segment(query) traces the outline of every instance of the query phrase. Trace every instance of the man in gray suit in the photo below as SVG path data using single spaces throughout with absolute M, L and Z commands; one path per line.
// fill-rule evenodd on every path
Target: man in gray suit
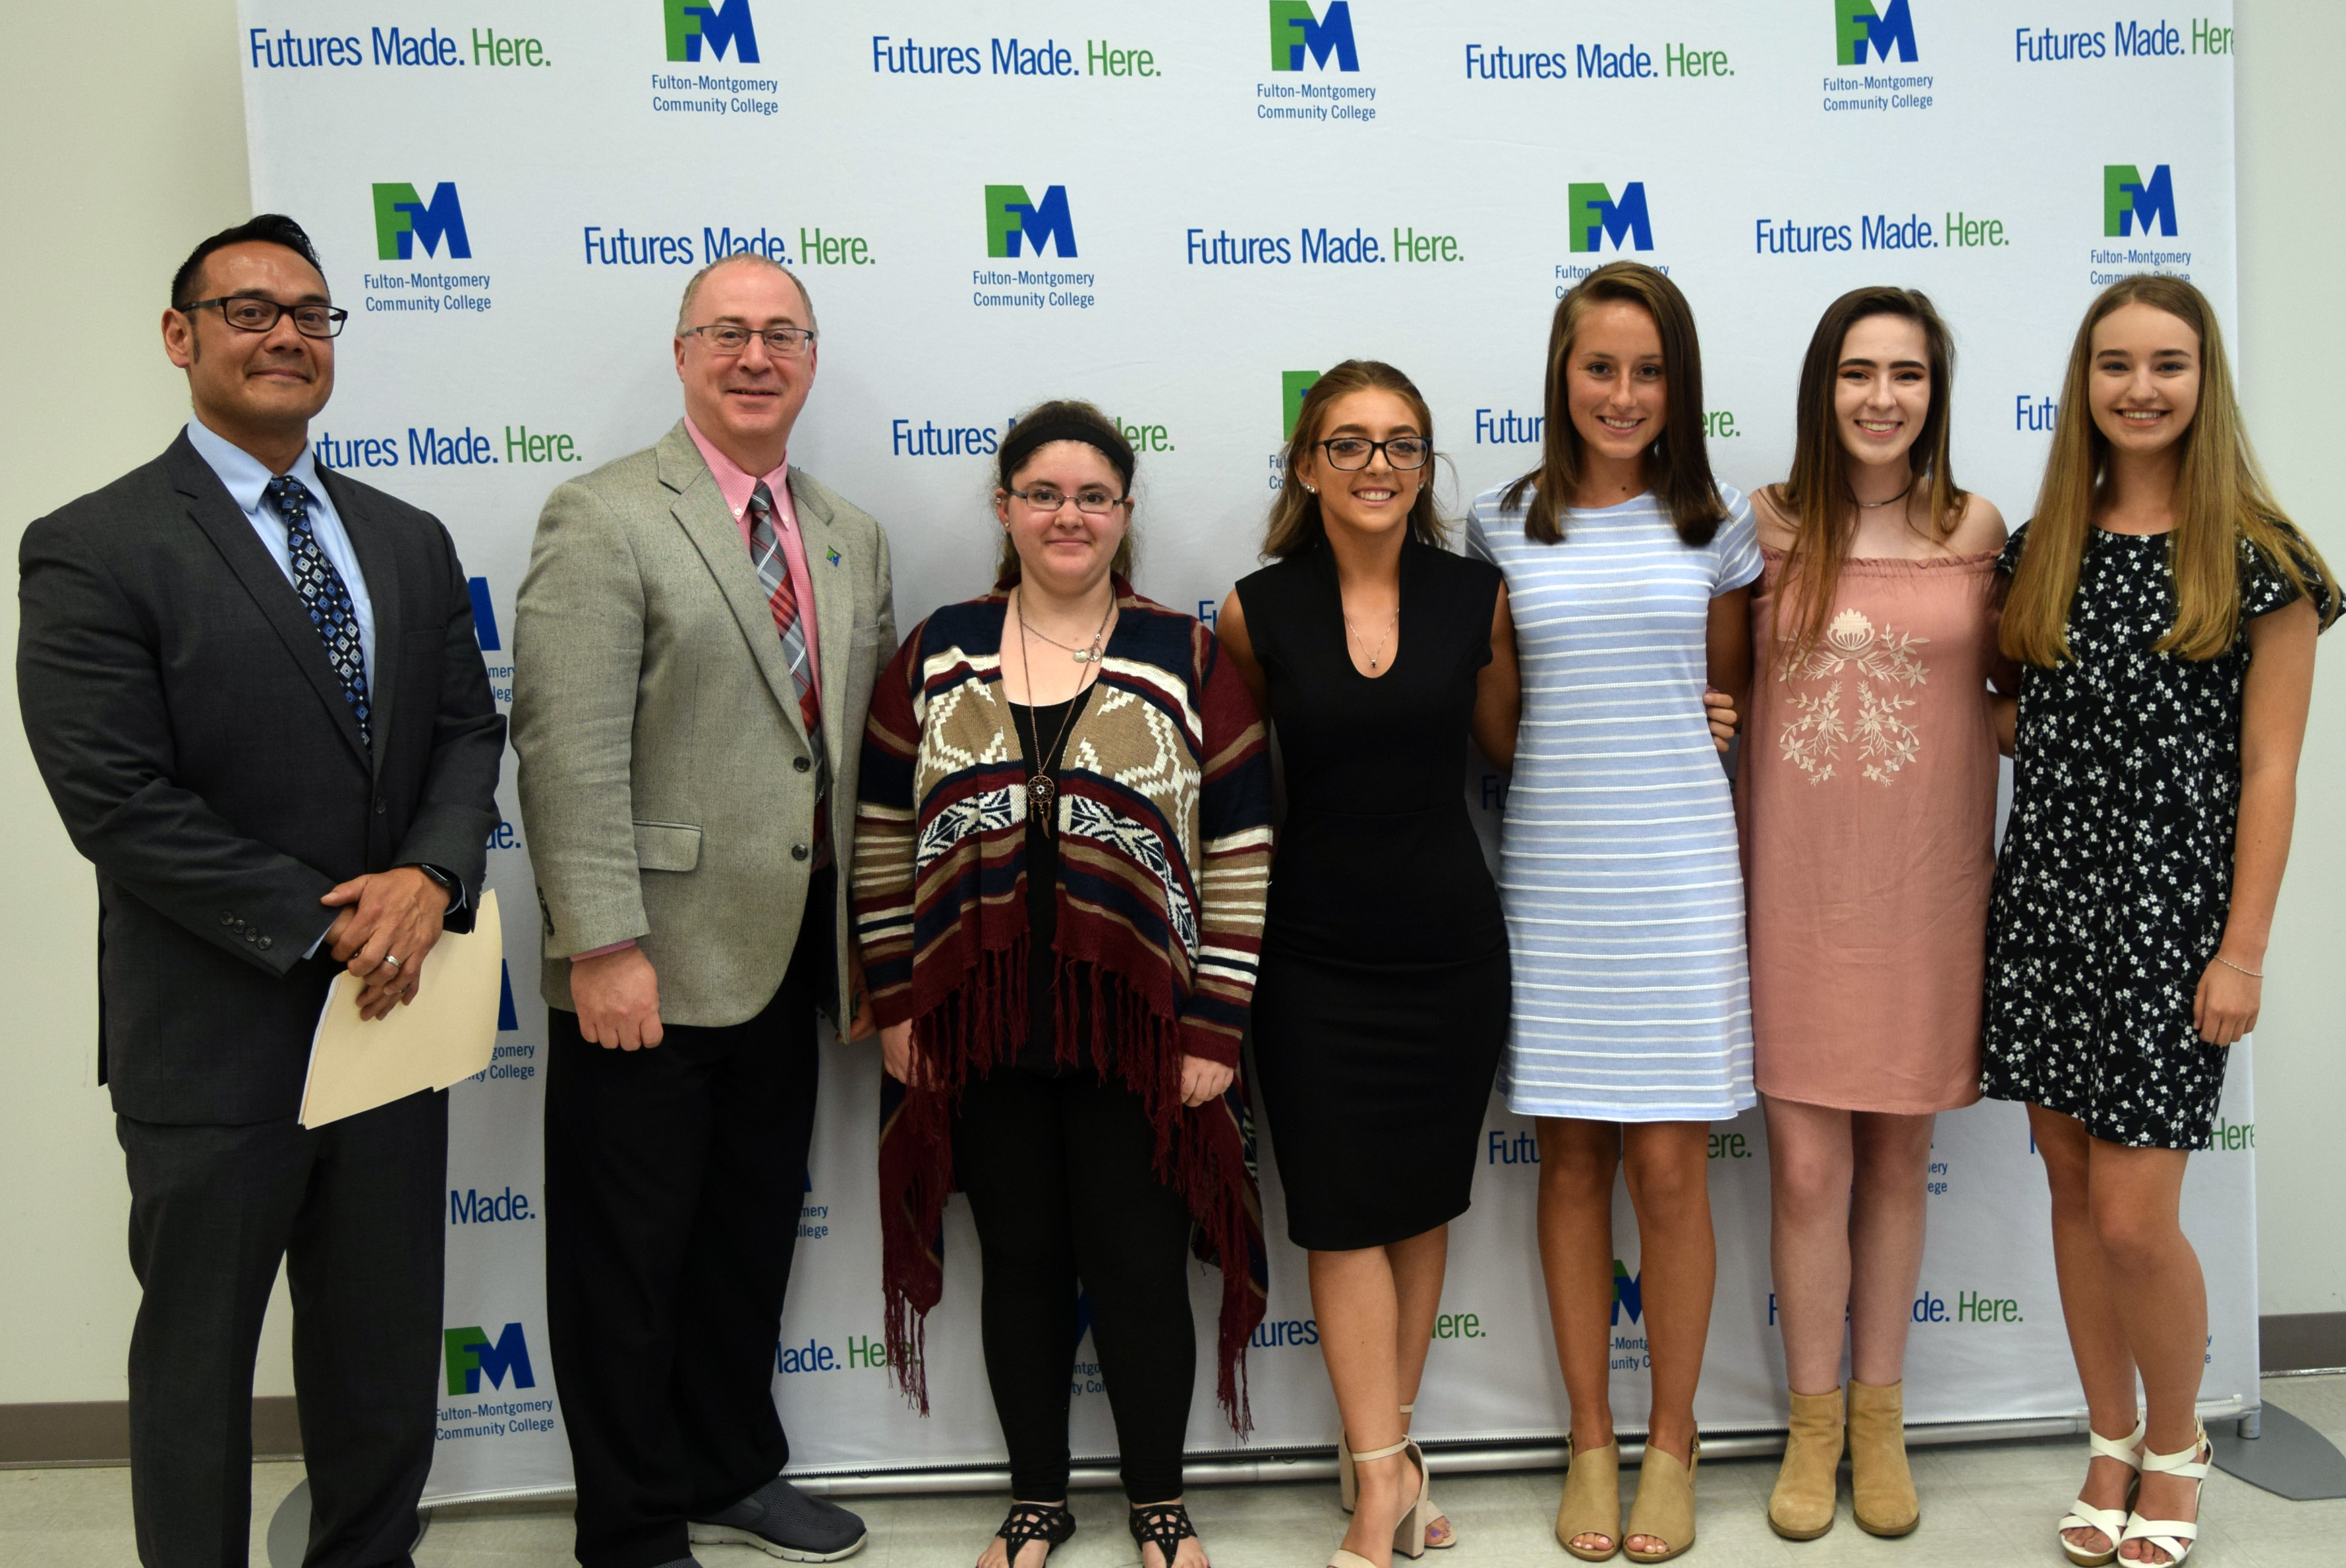
M 165 353 L 186 372 L 194 415 L 160 456 L 29 526 L 21 544 L 19 697 L 27 738 L 67 831 L 97 870 L 100 1080 L 109 1084 L 130 1190 L 129 1257 L 143 1290 L 128 1357 L 132 1499 L 140 1561 L 150 1568 L 213 1568 L 248 1561 L 252 1380 L 263 1315 L 282 1258 L 295 1310 L 294 1370 L 312 1508 L 307 1568 L 410 1568 L 418 1500 L 434 1456 L 441 1331 L 447 1095 L 423 1092 L 316 1129 L 297 1122 L 311 1039 L 330 985 L 342 968 L 362 977 L 362 1011 L 376 1018 L 414 993 L 441 932 L 473 928 L 505 739 L 476 640 L 465 572 L 436 519 L 314 462 L 306 431 L 332 393 L 342 321 L 307 236 L 291 218 L 267 214 L 204 240 L 178 272 L 161 326 Z
M 713 263 L 687 285 L 673 345 L 686 415 L 655 444 L 557 488 L 545 506 L 518 601 L 513 722 L 521 804 L 544 916 L 542 993 L 550 1008 L 546 1116 L 548 1328 L 576 1478 L 576 1557 L 587 1568 L 670 1568 L 691 1563 L 689 1543 L 743 1543 L 791 1561 L 831 1562 L 862 1545 L 861 1520 L 781 1481 L 790 1449 L 770 1396 L 780 1313 L 794 1249 L 817 1093 L 816 1009 L 853 1035 L 866 1033 L 845 908 L 858 760 L 871 687 L 895 643 L 888 545 L 878 523 L 787 462 L 787 443 L 817 371 L 815 317 L 801 287 L 785 269 L 752 252 Z

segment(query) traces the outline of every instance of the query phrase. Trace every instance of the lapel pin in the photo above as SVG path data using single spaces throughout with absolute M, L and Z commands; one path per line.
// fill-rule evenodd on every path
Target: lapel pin
M 842 558 L 840 553 L 834 548 L 828 550 L 828 562 L 835 567 L 842 564 Z

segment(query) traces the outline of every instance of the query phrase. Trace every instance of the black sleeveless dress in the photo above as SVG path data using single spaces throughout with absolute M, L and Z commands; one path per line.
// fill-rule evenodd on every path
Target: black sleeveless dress
M 1333 556 L 1326 545 L 1251 575 L 1236 585 L 1250 638 L 1268 681 L 1270 711 L 1283 766 L 1287 811 L 1273 865 L 1260 975 L 1251 1011 L 1257 1074 L 1286 1201 L 1290 1239 L 1309 1250 L 1344 1250 L 1392 1244 L 1441 1226 L 1467 1209 L 1483 1125 L 1510 1015 L 1510 966 L 1501 904 L 1469 817 L 1464 791 L 1477 672 L 1489 661 L 1489 633 L 1502 576 L 1497 567 L 1412 541 L 1403 546 L 1394 657 L 1380 677 L 1362 676 L 1349 657 Z

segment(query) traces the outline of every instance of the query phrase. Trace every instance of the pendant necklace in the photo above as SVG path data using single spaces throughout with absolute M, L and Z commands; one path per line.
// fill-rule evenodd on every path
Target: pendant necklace
M 1056 756 L 1070 728 L 1076 705 L 1086 687 L 1080 678 L 1078 689 L 1069 700 L 1049 748 L 1042 747 L 1038 726 L 1035 734 L 1039 755 L 1033 760 L 1026 786 L 1031 809 L 1045 822 L 1047 830 L 1056 830 L 1053 809 L 1056 785 L 1049 773 L 1052 757 Z M 1023 616 L 1023 596 L 1013 590 L 1012 608 L 1020 627 L 1022 654 L 1025 660 L 1030 723 L 1036 711 L 1034 698 L 1028 626 Z M 1069 650 L 1078 664 L 1096 663 L 1107 625 L 1116 607 L 1113 597 L 1087 650 Z M 1068 647 L 1044 636 L 1044 640 L 1065 650 Z
M 1397 606 L 1385 631 L 1369 659 L 1369 669 L 1373 673 L 1379 669 L 1381 660 L 1397 626 L 1399 610 Z M 1343 619 L 1349 636 L 1357 641 L 1364 643 L 1356 631 L 1349 616 L 1344 616 Z

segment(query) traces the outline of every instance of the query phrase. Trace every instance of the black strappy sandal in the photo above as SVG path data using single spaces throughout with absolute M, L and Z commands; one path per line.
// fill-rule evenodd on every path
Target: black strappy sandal
M 1046 1543 L 1047 1553 L 1070 1539 L 1076 1530 L 1076 1521 L 1066 1506 L 1014 1502 L 996 1536 L 1005 1542 L 1009 1568 L 1019 1568 L 1018 1558 L 1024 1545 L 1035 1542 Z
M 1181 1541 L 1198 1537 L 1183 1504 L 1178 1502 L 1133 1506 L 1129 1511 L 1128 1526 L 1137 1545 L 1156 1544 L 1161 1553 L 1166 1568 L 1173 1567 Z

